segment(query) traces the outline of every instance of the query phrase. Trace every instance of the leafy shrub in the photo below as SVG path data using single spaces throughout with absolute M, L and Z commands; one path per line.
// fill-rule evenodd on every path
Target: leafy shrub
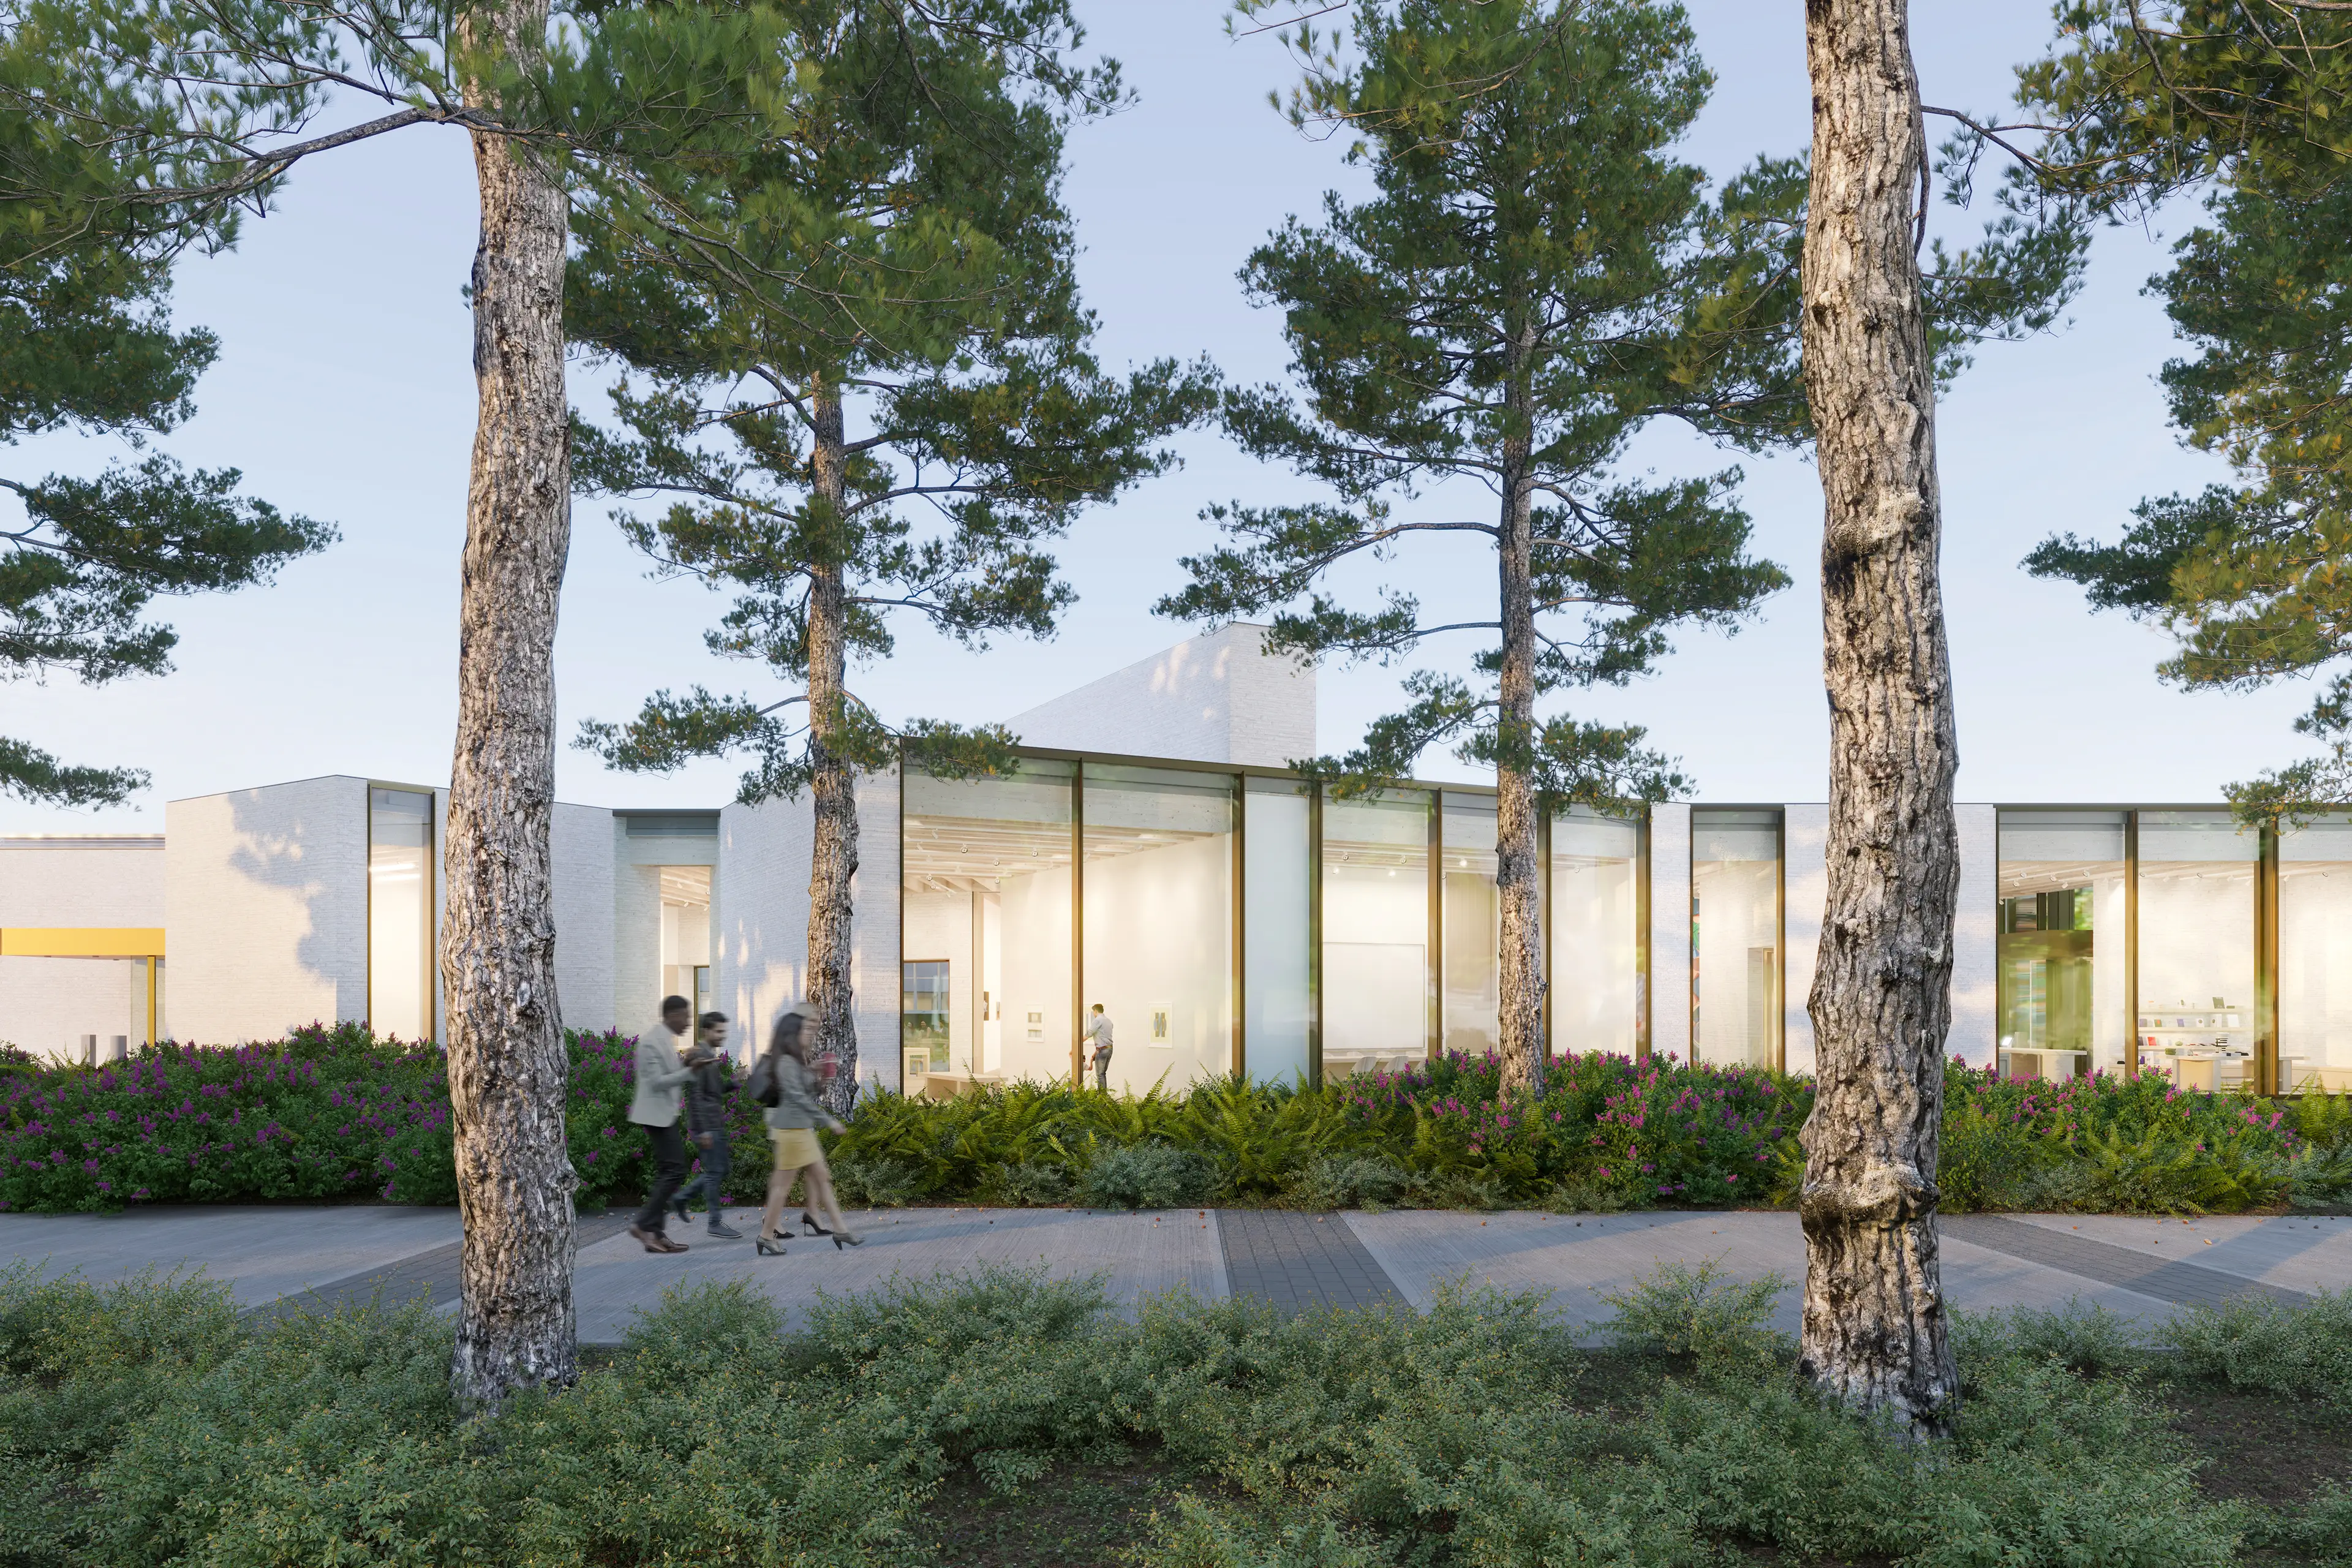
M 1318 1158 L 1291 1188 L 1291 1197 L 1302 1207 L 1323 1210 L 1360 1209 L 1377 1210 L 1397 1204 L 1412 1184 L 1409 1173 L 1393 1162 L 1375 1155 Z
M 1216 1171 L 1202 1154 L 1160 1143 L 1113 1149 L 1099 1156 L 1087 1169 L 1079 1185 L 1079 1199 L 1089 1206 L 1161 1209 L 1186 1206 L 1205 1202 L 1216 1189 Z
M 917 1200 L 922 1194 L 920 1172 L 909 1163 L 886 1155 L 858 1157 L 851 1154 L 831 1163 L 831 1173 L 838 1199 L 852 1207 L 870 1208 L 900 1207 Z
M 2199 1307 L 2173 1318 L 2155 1331 L 2158 1342 L 2176 1352 L 2176 1365 L 2183 1373 L 2217 1378 L 2235 1386 L 2319 1398 L 2352 1407 L 2352 1293 L 2320 1290 L 2308 1306 L 2292 1306 L 2272 1299 L 2249 1295 L 2233 1298 L 2219 1308 Z
M 1598 1293 L 1616 1311 L 1598 1328 L 1611 1342 L 1622 1348 L 1689 1357 L 1713 1369 L 1755 1366 L 1780 1358 L 1790 1349 L 1784 1337 L 1769 1328 L 1770 1320 L 1790 1282 L 1776 1272 L 1743 1281 L 1721 1267 L 1717 1259 L 1704 1259 L 1696 1268 L 1672 1260 L 1640 1274 L 1626 1291 Z
M 2147 1361 L 2144 1331 L 2132 1321 L 2077 1296 L 2057 1310 L 2015 1307 L 1986 1313 L 1953 1313 L 1953 1341 L 1965 1376 L 1975 1364 L 2021 1358 L 2050 1361 L 2088 1377 L 2134 1371 Z
M 908 1568 L 941 1561 L 926 1516 L 944 1479 L 969 1476 L 1006 1495 L 1051 1498 L 1060 1466 L 1124 1464 L 1148 1445 L 1178 1493 L 1130 1558 L 1139 1564 L 1402 1565 L 1864 1561 L 1959 1568 L 2046 1562 L 2218 1568 L 2252 1540 L 2339 1557 L 2346 1507 L 2328 1492 L 2296 1511 L 2203 1504 L 2181 1439 L 2129 1380 L 2083 1380 L 2044 1357 L 1990 1348 L 1949 1443 L 1917 1449 L 1807 1394 L 1778 1364 L 1734 1362 L 1595 1402 L 1583 1386 L 1590 1363 L 1547 1319 L 1539 1298 L 1446 1289 L 1428 1310 L 1276 1316 L 1265 1302 L 1155 1298 L 1131 1321 L 1113 1313 L 1099 1283 L 996 1268 L 820 1302 L 797 1331 L 749 1284 L 676 1289 L 634 1326 L 625 1350 L 571 1390 L 519 1396 L 497 1415 L 460 1423 L 446 1387 L 451 1325 L 416 1308 L 264 1323 L 237 1319 L 217 1289 L 154 1279 L 106 1288 L 0 1277 L 0 1444 L 13 1463 L 0 1502 L 0 1563 L 44 1568 L 184 1563 L 812 1563 Z M 71 1321 L 96 1300 L 115 1321 Z M 1728 1310 L 1735 1341 L 1756 1321 Z

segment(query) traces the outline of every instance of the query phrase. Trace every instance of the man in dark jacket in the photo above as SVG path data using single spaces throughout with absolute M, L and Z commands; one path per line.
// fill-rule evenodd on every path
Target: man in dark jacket
M 675 1201 L 680 1222 L 687 1221 L 688 1201 L 699 1187 L 709 1203 L 709 1234 L 717 1238 L 737 1239 L 741 1234 L 726 1225 L 724 1188 L 730 1163 L 724 1100 L 733 1090 L 725 1047 L 729 1020 L 723 1013 L 705 1012 L 698 1020 L 697 1039 L 682 1059 L 693 1073 L 685 1085 L 684 1106 L 689 1138 L 700 1163 L 700 1175 L 681 1191 Z

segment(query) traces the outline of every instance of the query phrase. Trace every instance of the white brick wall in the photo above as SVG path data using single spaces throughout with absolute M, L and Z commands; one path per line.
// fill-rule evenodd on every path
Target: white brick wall
M 165 839 L 159 835 L 0 838 L 0 927 L 63 928 L 156 928 L 164 925 Z M 116 1035 L 135 1045 L 146 1037 L 146 966 L 142 961 L 0 957 L 0 1039 L 38 1054 L 68 1058 L 78 1051 L 83 1035 L 98 1035 L 101 1048 Z
M 1006 721 L 1024 743 L 1044 748 L 1276 767 L 1316 753 L 1316 679 L 1313 668 L 1262 652 L 1263 627 L 1238 624 L 1181 644 Z
M 808 894 L 813 847 L 812 805 L 805 793 L 797 799 L 771 801 L 755 807 L 730 805 L 721 812 L 719 881 L 722 888 L 715 987 L 720 1008 L 735 1019 L 735 1038 L 746 1052 L 763 1048 L 774 1019 L 783 1007 L 805 995 Z M 899 785 L 896 770 L 862 777 L 858 784 L 859 867 L 854 884 L 853 973 L 861 1081 L 899 1088 Z
M 562 1022 L 569 1028 L 599 1031 L 614 1027 L 614 814 L 604 808 L 558 803 L 553 809 L 551 836 L 551 879 L 556 943 L 554 965 Z
M 278 1037 L 294 1025 L 364 1016 L 366 1003 L 366 780 L 345 776 L 329 777 L 168 803 L 165 900 L 171 1032 L 179 1038 L 209 1044 Z

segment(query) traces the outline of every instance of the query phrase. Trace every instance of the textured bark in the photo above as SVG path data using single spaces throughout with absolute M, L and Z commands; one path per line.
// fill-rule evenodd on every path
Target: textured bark
M 1497 894 L 1500 903 L 1498 972 L 1499 982 L 1500 1084 L 1505 1093 L 1540 1093 L 1545 1064 L 1542 1012 L 1538 802 L 1529 772 L 1535 727 L 1536 639 L 1531 574 L 1533 524 L 1529 403 L 1523 346 L 1511 366 L 1510 422 L 1503 445 L 1503 500 L 1497 544 L 1501 651 L 1498 688 L 1497 840 Z
M 1803 275 L 1803 360 L 1826 505 L 1822 558 L 1825 677 L 1832 722 L 1826 910 L 1810 1009 L 1818 1042 L 1818 1100 L 1801 1134 L 1808 1163 L 1799 1206 L 1808 1247 L 1801 1368 L 1821 1389 L 1853 1408 L 1885 1413 L 1915 1435 L 1941 1431 L 1957 1406 L 1958 1384 L 1939 1281 L 1936 1181 L 1958 860 L 1952 799 L 1957 742 L 1937 570 L 1940 506 L 1934 447 L 1934 386 L 1922 310 L 1916 229 L 1925 132 L 1907 32 L 1907 0 L 1807 0 L 1814 132 Z
M 855 1097 L 860 1071 L 851 979 L 853 879 L 857 868 L 858 825 L 854 766 L 835 744 L 846 715 L 845 658 L 845 588 L 839 551 L 819 550 L 811 582 L 807 618 L 814 825 L 808 933 L 809 1002 L 822 1024 L 824 1047 L 838 1053 L 842 1070 L 825 1094 L 835 1114 L 846 1115 Z M 839 521 L 845 500 L 845 442 L 840 386 L 821 376 L 811 389 L 814 419 L 812 504 L 821 516 Z
M 446 902 L 440 952 L 463 1244 L 460 1305 L 451 1383 L 461 1401 L 478 1409 L 527 1384 L 572 1383 L 576 1374 L 572 1282 L 574 1178 L 564 1135 L 569 1076 L 554 985 L 550 860 L 555 711 L 551 654 L 569 536 L 569 477 L 562 308 L 567 231 L 565 199 L 547 170 L 510 139 L 475 135 L 482 226 L 472 277 L 478 405 L 461 583 L 458 710 L 445 855 Z M 509 54 L 529 60 L 543 35 L 548 7 L 524 0 L 474 14 Z

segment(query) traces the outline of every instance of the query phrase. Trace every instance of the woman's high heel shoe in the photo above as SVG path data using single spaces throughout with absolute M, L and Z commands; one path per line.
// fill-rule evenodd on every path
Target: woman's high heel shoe
M 833 1234 L 818 1224 L 812 1215 L 804 1212 L 801 1217 L 801 1222 L 807 1234 L 813 1237 L 822 1237 Z
M 755 1247 L 761 1256 L 786 1257 L 786 1249 L 783 1244 L 783 1238 L 780 1237 L 772 1237 L 761 1233 L 755 1237 Z
M 845 1230 L 830 1233 L 837 1250 L 845 1247 L 856 1247 L 862 1245 L 863 1239 L 858 1234 Z

